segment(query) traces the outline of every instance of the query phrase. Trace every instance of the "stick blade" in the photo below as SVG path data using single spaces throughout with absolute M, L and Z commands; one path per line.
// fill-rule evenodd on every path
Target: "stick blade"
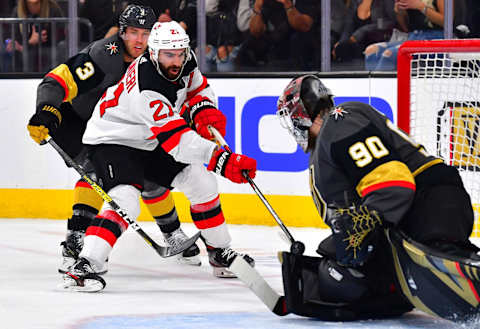
M 282 316 L 287 314 L 284 296 L 279 295 L 265 280 L 262 276 L 241 257 L 236 257 L 229 268 L 229 270 L 235 274 L 253 293 L 273 312 L 278 315 Z
M 177 247 L 167 246 L 156 246 L 156 250 L 159 255 L 164 258 L 170 257 L 178 254 L 184 251 L 194 244 L 196 241 L 200 236 L 201 232 L 198 232 L 190 238 L 184 243 L 181 245 Z

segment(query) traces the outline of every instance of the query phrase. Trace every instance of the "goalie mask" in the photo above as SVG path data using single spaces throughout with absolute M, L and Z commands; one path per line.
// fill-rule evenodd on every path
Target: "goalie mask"
M 162 76 L 171 81 L 175 81 L 180 77 L 186 62 L 190 59 L 190 41 L 189 37 L 183 28 L 175 21 L 161 23 L 157 22 L 153 27 L 148 40 L 148 49 L 150 58 L 157 70 Z M 173 79 L 169 79 L 167 75 L 162 72 L 162 64 L 159 59 L 160 50 L 177 50 L 179 49 L 185 49 L 185 59 L 177 76 Z
M 315 117 L 324 109 L 328 109 L 333 106 L 333 96 L 330 90 L 323 85 L 319 78 L 313 75 L 306 75 L 293 79 L 287 86 L 277 103 L 277 116 L 279 117 L 281 125 L 288 130 L 305 152 L 308 150 L 308 138 L 309 130 Z
M 132 4 L 127 6 L 121 14 L 119 18 L 119 26 L 120 34 L 124 34 L 128 26 L 150 30 L 153 26 L 157 19 L 153 9 L 147 6 L 135 5 Z

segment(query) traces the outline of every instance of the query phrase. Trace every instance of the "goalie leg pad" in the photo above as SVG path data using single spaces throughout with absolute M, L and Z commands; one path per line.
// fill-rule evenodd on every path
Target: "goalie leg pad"
M 402 291 L 414 306 L 427 313 L 455 321 L 466 321 L 477 318 L 480 310 L 480 282 L 477 275 L 478 268 L 477 261 L 461 257 L 454 257 L 414 241 L 398 231 L 390 230 L 389 237 L 392 242 L 392 252 L 395 263 L 396 274 Z
M 411 305 L 397 292 L 377 294 L 371 291 L 371 281 L 359 271 L 340 266 L 335 262 L 324 257 L 309 257 L 282 252 L 282 272 L 287 312 L 303 316 L 318 318 L 325 321 L 348 321 L 372 318 L 381 318 L 400 315 L 412 309 Z

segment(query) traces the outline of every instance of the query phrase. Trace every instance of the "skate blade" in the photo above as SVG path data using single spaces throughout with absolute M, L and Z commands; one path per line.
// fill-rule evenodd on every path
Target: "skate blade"
M 85 292 L 91 293 L 100 291 L 104 289 L 106 285 L 105 281 L 101 277 L 91 278 L 80 279 L 71 277 L 68 273 L 63 276 L 63 283 L 59 284 L 58 288 L 64 291 Z
M 193 266 L 201 266 L 201 260 L 199 256 L 185 257 L 181 256 L 183 255 L 178 255 L 177 258 L 178 263 Z
M 228 268 L 222 267 L 213 267 L 213 275 L 220 278 L 236 278 L 237 276 L 232 272 L 227 269 Z
M 71 272 L 71 268 L 66 269 L 62 268 L 58 268 L 58 273 L 63 274 L 67 274 L 70 270 Z M 105 268 L 100 271 L 94 272 L 98 275 L 104 275 L 108 272 L 108 268 L 105 267 Z

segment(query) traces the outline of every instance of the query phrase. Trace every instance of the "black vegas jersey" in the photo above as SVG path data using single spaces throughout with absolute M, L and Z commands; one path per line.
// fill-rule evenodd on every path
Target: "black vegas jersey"
M 37 111 L 42 109 L 43 105 L 52 105 L 59 109 L 62 103 L 67 102 L 71 102 L 74 110 L 82 119 L 87 120 L 91 115 L 96 103 L 103 93 L 105 89 L 115 84 L 123 75 L 126 69 L 126 65 L 123 60 L 123 56 L 125 51 L 123 41 L 117 34 L 111 37 L 93 42 L 78 54 L 70 58 L 64 63 L 56 67 L 46 75 L 38 87 L 37 92 Z
M 415 176 L 432 165 L 443 161 L 427 154 L 421 145 L 416 144 L 410 137 L 401 131 L 382 114 L 367 104 L 359 102 L 346 102 L 338 106 L 325 116 L 325 122 L 319 134 L 310 158 L 310 172 L 311 190 L 320 213 L 324 219 L 327 205 L 347 206 L 353 203 L 366 205 L 371 208 L 381 211 L 384 215 L 385 219 L 393 223 L 398 223 L 410 206 L 416 189 Z

